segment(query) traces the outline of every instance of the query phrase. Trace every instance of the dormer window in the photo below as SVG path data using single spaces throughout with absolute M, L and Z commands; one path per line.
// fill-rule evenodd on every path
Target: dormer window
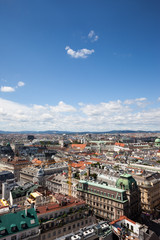
M 21 221 L 21 228 L 25 229 L 27 226 L 26 222 L 25 221 Z
M 11 231 L 14 232 L 17 230 L 17 226 L 14 224 L 12 224 L 11 227 Z
M 3 235 L 7 232 L 6 231 L 5 227 L 1 227 L 0 230 L 0 235 Z

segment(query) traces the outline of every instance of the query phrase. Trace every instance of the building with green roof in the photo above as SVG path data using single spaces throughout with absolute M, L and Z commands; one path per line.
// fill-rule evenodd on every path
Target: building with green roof
M 116 183 L 116 186 L 108 186 L 108 184 L 101 182 L 90 181 L 80 180 L 77 188 L 79 197 L 80 197 L 85 200 L 88 205 L 93 208 L 96 215 L 104 219 L 113 220 L 118 218 L 121 216 L 125 215 L 128 217 L 132 218 L 136 218 L 140 213 L 141 208 L 140 207 L 140 192 L 135 179 L 129 174 L 123 174 L 118 179 Z
M 136 180 L 131 176 L 133 175 L 127 174 L 122 174 L 124 175 L 120 175 L 120 179 L 119 177 L 116 183 L 116 187 L 120 189 L 122 189 L 126 191 L 126 193 L 129 203 L 129 214 L 132 218 L 136 218 L 139 214 L 140 216 L 141 209 L 140 192 L 140 191 L 137 184 Z
M 103 219 L 113 220 L 119 218 L 120 216 L 127 215 L 128 217 L 129 204 L 125 190 L 114 187 L 108 186 L 108 185 L 104 183 L 100 183 L 92 181 L 88 181 L 80 180 L 77 188 L 79 197 L 85 200 L 88 205 L 92 208 L 93 208 L 95 215 L 102 218 Z
M 160 138 L 156 138 L 158 139 L 155 139 L 155 146 L 160 148 Z
M 11 205 L 18 204 L 24 205 L 25 199 L 26 201 L 26 196 L 33 192 L 33 191 L 39 186 L 32 183 L 27 183 L 21 186 L 16 186 L 10 191 L 10 195 L 9 200 Z
M 137 189 L 138 189 L 137 183 L 136 180 L 131 176 L 133 175 L 127 174 L 123 174 L 123 176 L 122 174 L 118 180 L 117 179 L 116 186 L 118 188 L 123 189 L 129 191 L 127 190 L 132 191 L 133 191 Z
M 38 239 L 39 233 L 40 235 L 39 226 L 39 222 L 37 216 L 37 214 L 34 208 L 29 208 L 31 209 L 20 210 L 22 211 L 16 211 L 13 209 L 15 211 L 2 215 L 0 215 L 0 239 L 10 240 L 23 239 L 31 240 L 34 239 Z

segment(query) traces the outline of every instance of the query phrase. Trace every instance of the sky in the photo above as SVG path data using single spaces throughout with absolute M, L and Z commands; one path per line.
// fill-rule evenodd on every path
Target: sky
M 160 13 L 160 0 L 53 0 L 0 0 L 0 130 L 8 131 L 37 130 L 88 131 L 133 130 L 160 130 Z

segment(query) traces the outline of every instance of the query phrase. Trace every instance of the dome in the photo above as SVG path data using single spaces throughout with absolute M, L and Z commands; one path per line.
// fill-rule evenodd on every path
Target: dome
M 116 187 L 119 188 L 126 190 L 131 190 L 129 191 L 136 189 L 137 189 L 137 183 L 135 179 L 129 174 L 124 174 L 122 175 L 121 175 L 119 179 L 118 179 L 116 183 Z
M 44 175 L 44 172 L 42 168 L 40 168 L 37 173 L 38 178 L 39 177 Z
M 157 138 L 155 141 L 155 143 L 160 143 L 160 138 Z

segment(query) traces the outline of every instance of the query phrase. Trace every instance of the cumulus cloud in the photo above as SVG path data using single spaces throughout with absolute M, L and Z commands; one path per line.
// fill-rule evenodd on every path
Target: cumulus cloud
M 15 90 L 15 88 L 8 86 L 1 86 L 0 91 L 3 92 L 14 92 Z
M 8 86 L 1 86 L 0 89 L 1 92 L 15 92 L 16 89 L 25 85 L 25 83 L 21 81 L 20 81 L 16 84 L 18 85 L 14 87 Z
M 97 41 L 99 38 L 99 36 L 95 34 L 94 30 L 91 30 L 88 35 L 88 38 L 93 42 Z
M 72 49 L 68 46 L 67 45 L 65 49 L 67 52 L 67 54 L 74 58 L 86 58 L 93 53 L 94 53 L 94 49 L 88 50 L 90 49 L 86 49 L 84 48 L 76 51 Z
M 21 87 L 25 85 L 25 83 L 21 81 L 19 81 L 17 85 L 19 87 Z
M 18 131 L 23 130 L 56 130 L 79 131 L 97 131 L 120 130 L 130 129 L 135 130 L 159 130 L 160 122 L 160 108 L 155 107 L 151 105 L 151 108 L 136 108 L 131 104 L 126 104 L 120 100 L 114 101 L 103 102 L 96 104 L 87 104 L 83 103 L 77 104 L 77 107 L 75 107 L 62 101 L 61 101 L 56 105 L 37 105 L 35 104 L 28 106 L 11 101 L 0 98 L 0 123 L 1 129 L 6 130 Z M 143 98 L 139 98 L 139 102 L 144 101 Z
M 56 106 L 52 106 L 50 107 L 51 111 L 56 112 L 75 112 L 76 110 L 73 106 L 65 104 L 63 101 L 60 101 L 58 105 Z
M 125 100 L 124 103 L 124 104 L 129 105 L 133 105 L 134 104 L 140 107 L 145 107 L 147 103 L 146 100 L 147 102 L 147 98 L 141 97 L 143 98 L 129 99 Z

